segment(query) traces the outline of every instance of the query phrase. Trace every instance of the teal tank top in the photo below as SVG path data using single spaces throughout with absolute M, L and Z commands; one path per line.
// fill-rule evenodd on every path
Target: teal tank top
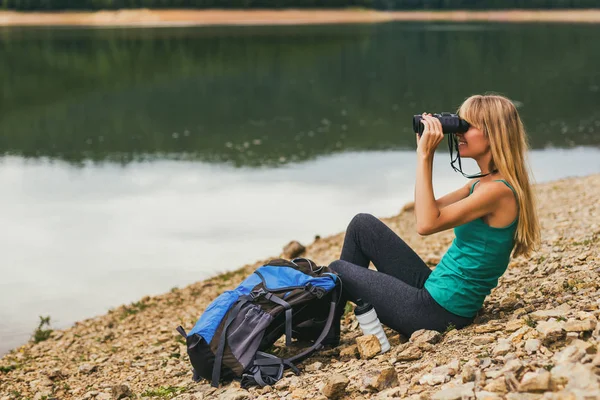
M 424 286 L 436 302 L 449 311 L 460 316 L 472 318 L 482 306 L 486 296 L 497 286 L 499 277 L 506 271 L 514 244 L 514 235 L 517 226 L 518 216 L 510 225 L 501 228 L 491 227 L 479 218 L 454 228 L 455 239 L 436 267 L 425 282 Z M 516 194 L 513 188 L 504 180 L 498 180 L 507 185 Z M 471 194 L 477 181 L 471 187 L 469 195 Z

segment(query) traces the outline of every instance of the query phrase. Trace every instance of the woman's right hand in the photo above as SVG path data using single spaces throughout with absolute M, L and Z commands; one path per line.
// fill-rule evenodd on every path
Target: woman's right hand
M 423 113 L 422 116 L 421 122 L 424 126 L 423 134 L 419 137 L 416 133 L 417 145 L 417 152 L 420 156 L 428 158 L 433 156 L 436 148 L 440 144 L 444 137 L 442 125 L 438 118 L 433 117 L 431 114 Z

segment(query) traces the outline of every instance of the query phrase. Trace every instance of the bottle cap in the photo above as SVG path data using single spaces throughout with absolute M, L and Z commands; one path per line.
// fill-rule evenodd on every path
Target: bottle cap
M 372 304 L 364 302 L 364 301 L 360 298 L 356 300 L 356 305 L 357 305 L 354 311 L 355 315 L 361 315 L 366 313 L 372 310 L 373 308 Z

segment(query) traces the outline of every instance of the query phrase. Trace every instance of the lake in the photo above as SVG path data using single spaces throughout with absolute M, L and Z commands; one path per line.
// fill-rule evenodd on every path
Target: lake
M 0 256 L 0 354 L 26 341 L 43 314 L 51 316 L 52 327 L 60 328 L 148 295 L 161 293 L 276 254 L 292 239 L 308 244 L 317 234 L 323 236 L 343 231 L 354 214 L 365 211 L 381 217 L 395 214 L 413 197 L 415 164 L 411 115 L 423 112 L 455 111 L 468 95 L 490 91 L 501 93 L 515 100 L 530 136 L 532 168 L 537 182 L 600 172 L 600 63 L 600 26 L 571 24 L 391 23 L 374 25 L 128 29 L 72 29 L 0 28 Z M 442 147 L 435 159 L 434 184 L 438 196 L 464 183 L 464 178 L 450 169 L 448 153 Z M 473 164 L 467 164 L 466 172 L 476 172 Z

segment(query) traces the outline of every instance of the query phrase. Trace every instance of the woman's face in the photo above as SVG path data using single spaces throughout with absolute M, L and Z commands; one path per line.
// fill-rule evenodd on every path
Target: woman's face
M 471 125 L 467 132 L 463 133 L 458 133 L 456 134 L 458 141 L 458 146 L 461 157 L 478 158 L 488 152 L 490 148 L 489 140 L 484 135 L 483 131 Z

